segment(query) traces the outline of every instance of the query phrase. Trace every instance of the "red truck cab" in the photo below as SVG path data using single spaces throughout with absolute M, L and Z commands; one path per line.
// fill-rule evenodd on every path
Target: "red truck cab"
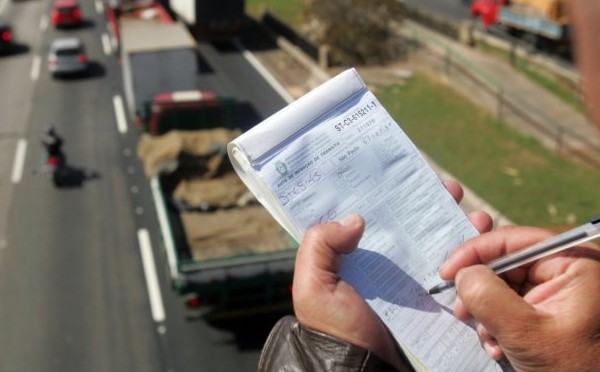
M 232 99 L 218 97 L 215 93 L 208 91 L 192 90 L 190 91 L 182 91 L 161 93 L 154 96 L 152 102 L 147 103 L 143 113 L 139 113 L 136 122 L 144 125 L 147 132 L 152 135 L 160 135 L 172 130 L 193 130 L 202 129 L 207 123 L 213 125 L 217 122 L 220 126 L 229 127 L 234 125 L 234 104 Z
M 506 4 L 506 0 L 475 0 L 471 5 L 470 10 L 472 17 L 481 17 L 483 25 L 487 28 L 497 23 L 500 10 L 500 8 Z

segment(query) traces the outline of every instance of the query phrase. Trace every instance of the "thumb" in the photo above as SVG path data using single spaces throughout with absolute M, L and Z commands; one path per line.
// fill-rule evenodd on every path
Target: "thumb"
M 318 225 L 310 229 L 305 235 L 298 249 L 296 260 L 294 280 L 294 289 L 301 289 L 308 288 L 312 285 L 326 284 L 337 284 L 337 273 L 341 264 L 341 255 L 352 252 L 356 248 L 364 230 L 364 221 L 359 215 L 351 215 L 338 222 Z
M 520 338 L 522 332 L 526 332 L 530 329 L 536 317 L 535 309 L 529 304 L 503 280 L 485 265 L 474 265 L 459 271 L 456 277 L 456 287 L 458 296 L 460 300 L 455 312 L 458 319 L 468 319 L 469 315 L 482 324 L 485 328 L 501 345 L 510 347 L 511 341 Z

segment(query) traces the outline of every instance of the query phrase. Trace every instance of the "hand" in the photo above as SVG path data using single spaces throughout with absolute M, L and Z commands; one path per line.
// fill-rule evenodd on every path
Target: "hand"
M 364 220 L 357 215 L 353 215 L 339 222 L 320 225 L 309 230 L 301 243 L 297 254 L 293 290 L 293 297 L 295 312 L 299 321 L 305 326 L 370 350 L 396 367 L 401 368 L 402 362 L 392 338 L 383 324 L 363 299 L 352 287 L 337 276 L 341 262 L 341 255 L 352 252 L 357 246 L 365 226 Z M 481 231 L 489 231 L 492 226 L 492 219 L 484 212 L 476 212 L 469 216 L 474 225 Z M 458 202 L 462 197 L 462 188 L 456 182 L 447 182 L 445 186 Z
M 479 265 L 543 240 L 552 235 L 549 231 L 537 228 L 519 227 L 505 227 L 470 240 L 457 249 L 439 271 L 444 280 L 455 280 L 458 297 L 454 314 L 460 319 L 474 318 L 478 324 L 477 330 L 481 344 L 490 357 L 497 360 L 505 356 L 518 371 L 597 371 L 600 365 L 600 247 L 590 243 L 541 260 L 530 265 L 514 269 L 500 276 L 495 275 L 487 266 Z

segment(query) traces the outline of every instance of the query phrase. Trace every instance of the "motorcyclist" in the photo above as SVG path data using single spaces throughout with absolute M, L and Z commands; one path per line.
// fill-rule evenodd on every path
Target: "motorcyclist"
M 47 159 L 56 159 L 60 163 L 64 162 L 64 155 L 62 151 L 62 147 L 63 141 L 61 137 L 57 133 L 53 125 L 51 124 L 46 125 L 44 130 L 45 134 L 42 140 L 42 143 L 47 153 Z

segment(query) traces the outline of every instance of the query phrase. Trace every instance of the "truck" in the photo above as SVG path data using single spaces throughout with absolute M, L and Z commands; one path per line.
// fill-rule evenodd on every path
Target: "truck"
M 291 285 L 296 246 L 289 236 L 251 196 L 232 169 L 225 151 L 225 144 L 240 133 L 236 102 L 232 99 L 218 96 L 210 91 L 198 89 L 196 44 L 186 26 L 173 20 L 159 3 L 145 1 L 112 4 L 108 17 L 118 41 L 128 111 L 132 119 L 144 129 L 139 142 L 139 153 L 150 181 L 158 217 L 170 282 L 185 302 L 189 317 L 229 318 L 245 314 L 291 310 Z
M 196 123 L 211 119 L 224 125 L 233 122 L 231 106 L 235 104 L 231 98 L 218 96 L 210 91 L 197 89 L 197 78 L 199 69 L 196 42 L 184 24 L 173 19 L 160 3 L 149 1 L 134 1 L 111 5 L 107 17 L 117 41 L 121 63 L 127 111 L 132 121 L 151 135 L 160 135 L 171 129 L 194 129 Z
M 169 5 L 178 18 L 187 24 L 195 37 L 199 40 L 204 40 L 212 42 L 227 42 L 239 35 L 245 19 L 245 5 L 244 0 L 222 0 L 218 1 L 206 0 L 169 0 Z
M 570 27 L 566 9 L 565 0 L 476 0 L 471 5 L 470 9 L 472 16 L 481 18 L 484 27 L 488 28 L 494 25 L 498 25 L 504 28 L 512 35 L 532 39 L 536 46 L 544 48 L 549 47 L 564 46 L 570 44 Z
M 226 153 L 226 144 L 240 134 L 241 130 L 217 126 L 215 122 L 208 122 L 205 129 L 190 131 L 173 130 L 161 136 L 143 135 L 138 145 L 138 154 L 144 165 L 145 173 L 151 180 L 152 192 L 157 211 L 169 275 L 173 287 L 184 299 L 188 318 L 227 319 L 252 315 L 291 312 L 291 288 L 297 244 L 256 200 L 235 173 Z

